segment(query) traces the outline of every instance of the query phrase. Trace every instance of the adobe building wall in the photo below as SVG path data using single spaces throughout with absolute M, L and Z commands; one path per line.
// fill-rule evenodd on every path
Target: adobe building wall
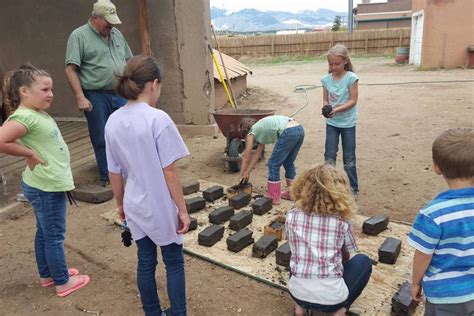
M 213 80 L 211 59 L 206 47 L 210 38 L 210 15 L 209 0 L 148 0 L 151 44 L 152 52 L 162 67 L 164 78 L 161 98 L 158 107 L 169 113 L 177 124 L 205 125 L 210 123 L 209 109 L 213 103 Z M 55 100 L 49 113 L 56 117 L 83 118 L 82 114 L 78 111 L 75 99 L 69 86 L 64 70 L 64 63 L 67 40 L 71 32 L 76 28 L 86 23 L 91 13 L 94 0 L 83 1 L 71 0 L 2 0 L 0 15 L 0 69 L 9 70 L 18 67 L 21 63 L 29 62 L 48 71 L 53 76 Z M 118 27 L 126 38 L 134 54 L 141 54 L 140 36 L 137 1 L 123 0 L 113 0 L 123 24 Z
M 423 40 L 421 56 L 421 68 L 450 68 L 467 65 L 469 56 L 466 49 L 470 45 L 474 45 L 473 15 L 474 5 L 472 0 L 413 0 L 413 10 L 414 15 L 418 11 L 423 10 L 424 14 Z
M 397 0 L 395 1 L 391 1 L 383 3 L 377 3 L 357 4 L 357 10 L 358 14 L 363 13 L 389 12 L 406 11 L 411 10 L 412 4 L 412 0 Z
M 358 21 L 357 24 L 357 29 L 359 30 L 374 29 L 395 28 L 411 27 L 411 19 L 407 19 L 409 20 L 399 20 L 377 21 Z

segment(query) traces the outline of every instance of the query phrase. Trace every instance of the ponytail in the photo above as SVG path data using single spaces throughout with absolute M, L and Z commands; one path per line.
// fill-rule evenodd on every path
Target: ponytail
M 21 102 L 20 94 L 19 89 L 23 86 L 29 87 L 36 81 L 37 77 L 51 77 L 46 71 L 37 68 L 29 64 L 21 65 L 17 70 L 14 70 L 7 72 L 3 80 L 2 93 L 2 120 L 4 121 L 17 109 Z
M 117 77 L 116 90 L 117 94 L 128 100 L 136 100 L 145 88 L 146 83 L 157 80 L 161 83 L 162 78 L 160 69 L 154 57 L 138 55 L 133 57 L 129 60 L 124 68 L 123 75 Z

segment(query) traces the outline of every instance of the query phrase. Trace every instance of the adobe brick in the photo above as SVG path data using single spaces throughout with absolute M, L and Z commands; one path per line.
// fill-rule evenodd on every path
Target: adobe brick
M 233 230 L 237 231 L 247 226 L 251 223 L 253 218 L 253 214 L 251 212 L 247 211 L 242 211 L 230 217 L 230 221 L 229 228 Z
M 252 205 L 253 213 L 258 215 L 262 215 L 268 212 L 272 207 L 272 199 L 267 197 L 260 197 L 262 198 L 258 198 Z
M 205 208 L 206 201 L 201 197 L 192 197 L 194 198 L 185 199 L 186 208 L 188 212 L 189 213 L 193 213 Z
M 391 299 L 392 305 L 391 309 L 395 315 L 412 315 L 414 312 L 418 304 L 418 302 L 412 299 L 411 294 L 411 283 L 408 282 L 404 282 L 399 289 Z
M 242 192 L 229 198 L 229 206 L 233 207 L 235 209 L 239 209 L 245 206 L 249 203 L 251 199 L 251 195 L 249 193 L 245 192 Z
M 221 198 L 224 194 L 224 190 L 222 186 L 215 185 L 203 191 L 203 197 L 206 201 L 211 202 L 215 201 L 217 199 Z
M 378 235 L 378 234 L 386 229 L 389 223 L 389 217 L 384 215 L 376 215 L 378 216 L 373 216 L 368 219 L 364 221 L 362 228 L 363 233 L 374 236 Z
M 201 231 L 198 235 L 198 241 L 199 245 L 210 247 L 212 246 L 220 240 L 222 239 L 224 232 L 224 226 L 220 225 L 212 225 Z
M 209 222 L 215 224 L 220 224 L 225 222 L 229 220 L 235 213 L 234 208 L 233 208 L 229 206 L 223 206 L 209 213 Z
M 227 249 L 233 252 L 238 252 L 254 242 L 254 239 L 252 238 L 253 232 L 248 229 L 249 228 L 244 228 L 235 233 L 227 238 L 226 242 L 227 244 Z
M 260 258 L 264 258 L 278 247 L 278 238 L 275 236 L 262 236 L 254 245 L 252 251 L 252 256 L 255 257 Z
M 289 267 L 291 255 L 291 252 L 290 247 L 288 242 L 285 242 L 285 243 L 276 249 L 276 264 L 287 267 Z
M 188 231 L 192 231 L 196 229 L 197 229 L 198 223 L 198 222 L 196 218 L 190 217 L 190 225 Z
M 186 182 L 182 185 L 183 194 L 185 195 L 188 195 L 196 192 L 199 191 L 200 187 L 200 183 L 198 181 L 194 180 Z
M 378 250 L 379 262 L 380 262 L 388 264 L 394 264 L 396 261 L 399 255 L 401 248 L 401 240 L 391 237 L 387 237 L 383 243 Z

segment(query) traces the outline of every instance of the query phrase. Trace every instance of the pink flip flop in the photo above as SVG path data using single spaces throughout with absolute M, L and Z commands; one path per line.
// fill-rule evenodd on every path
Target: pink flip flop
M 56 292 L 57 296 L 62 297 L 64 297 L 72 293 L 88 284 L 90 280 L 90 277 L 87 275 L 77 275 L 81 282 L 78 283 L 74 286 L 66 290 L 59 292 L 58 291 Z
M 69 268 L 68 271 L 69 277 L 78 275 L 79 273 L 79 271 L 77 269 L 73 268 Z M 44 282 L 40 281 L 40 283 L 42 287 L 48 287 L 54 284 L 54 281 L 52 280 L 51 280 Z

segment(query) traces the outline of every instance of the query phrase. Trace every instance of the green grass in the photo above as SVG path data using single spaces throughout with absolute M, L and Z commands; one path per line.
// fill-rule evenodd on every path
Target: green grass
M 326 62 L 326 55 L 322 55 L 318 56 L 288 56 L 266 57 L 248 57 L 244 56 L 239 59 L 242 63 L 249 65 L 270 65 L 293 64 L 302 64 L 316 62 Z M 378 58 L 389 59 L 393 60 L 395 54 L 360 54 L 356 55 L 351 55 L 352 60 L 362 60 L 372 58 Z

